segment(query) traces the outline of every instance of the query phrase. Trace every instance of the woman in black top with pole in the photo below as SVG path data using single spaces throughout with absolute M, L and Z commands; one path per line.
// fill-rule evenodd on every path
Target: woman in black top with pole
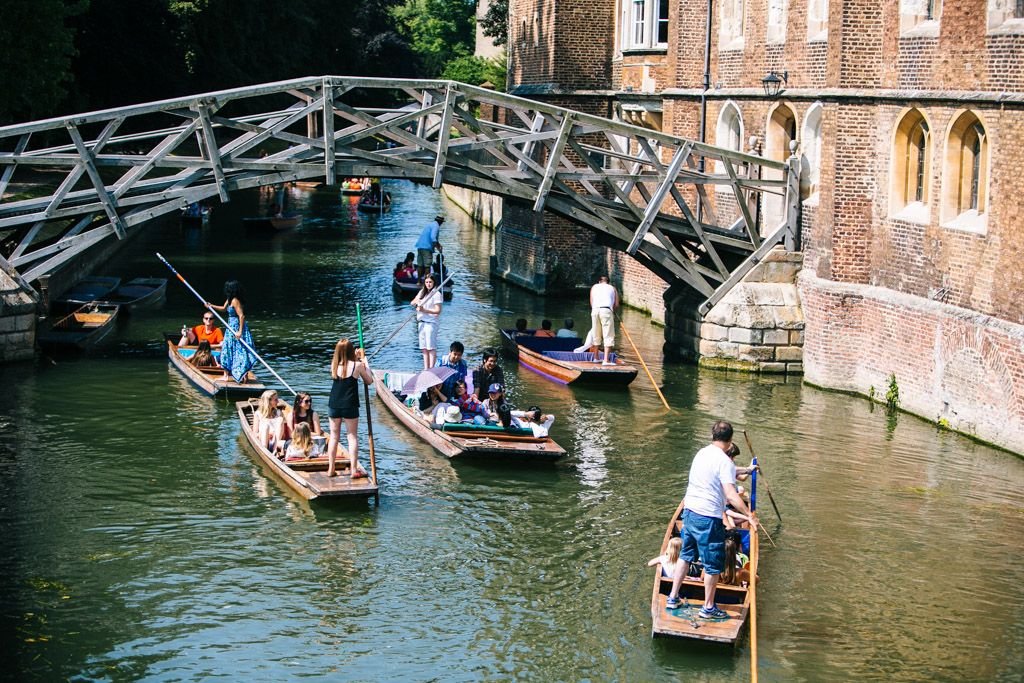
M 330 431 L 327 450 L 329 464 L 327 476 L 336 476 L 335 467 L 336 454 L 340 438 L 341 423 L 344 421 L 348 445 L 347 453 L 350 460 L 350 475 L 352 479 L 365 478 L 368 474 L 358 465 L 358 440 L 357 435 L 359 412 L 359 402 L 357 378 L 361 378 L 367 384 L 372 383 L 372 377 L 361 350 L 357 351 L 349 339 L 342 339 L 336 344 L 331 365 L 332 388 L 328 404 Z

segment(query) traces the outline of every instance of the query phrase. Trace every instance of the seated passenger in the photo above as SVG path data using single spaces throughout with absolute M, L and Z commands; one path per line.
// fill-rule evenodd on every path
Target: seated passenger
M 211 345 L 208 341 L 204 340 L 199 343 L 196 351 L 189 361 L 194 367 L 201 368 L 215 368 L 220 367 L 212 353 Z
M 284 449 L 285 431 L 286 427 L 284 418 L 280 411 L 278 394 L 276 390 L 268 389 L 260 397 L 257 409 L 254 414 L 253 423 L 253 428 L 256 433 L 258 444 L 278 455 L 283 455 Z
M 397 263 L 393 272 L 393 277 L 397 279 L 402 279 L 405 273 L 405 269 L 404 262 L 401 261 Z
M 750 579 L 750 572 L 746 567 L 749 561 L 748 556 L 741 551 L 741 539 L 736 531 L 726 533 L 724 548 L 724 568 L 719 580 L 723 583 L 734 585 L 746 585 Z
M 435 415 L 438 409 L 441 407 L 447 408 L 450 404 L 447 397 L 442 391 L 441 386 L 433 386 L 421 394 L 418 403 L 420 411 L 425 415 Z
M 418 272 L 415 265 L 415 254 L 412 252 L 408 252 L 402 264 L 403 271 L 402 276 L 405 280 L 418 282 Z
M 576 337 L 578 336 L 574 328 L 574 321 L 571 317 L 564 320 L 564 327 L 557 331 L 556 337 Z
M 451 342 L 448 354 L 438 359 L 437 363 L 437 367 L 446 367 L 454 370 L 455 374 L 446 379 L 441 385 L 440 390 L 446 401 L 455 393 L 454 388 L 455 383 L 459 380 L 465 380 L 469 373 L 468 366 L 463 357 L 465 350 L 465 346 L 458 340 Z
M 455 390 L 456 394 L 452 402 L 460 411 L 463 417 L 463 421 L 471 421 L 473 424 L 482 425 L 486 424 L 489 417 L 488 411 L 475 395 L 468 392 L 465 380 L 460 380 L 455 383 Z
M 215 325 L 215 318 L 212 312 L 206 311 L 203 316 L 203 323 L 192 328 L 182 327 L 182 336 L 178 343 L 179 346 L 192 345 L 196 345 L 202 341 L 207 341 L 212 346 L 219 346 L 223 341 L 223 331 Z
M 520 318 L 516 320 L 515 327 L 515 331 L 514 335 L 517 336 L 522 335 L 529 336 L 528 327 L 528 322 L 525 318 Z
M 478 368 L 474 370 L 471 376 L 473 391 L 476 395 L 478 399 L 486 398 L 487 391 L 490 386 L 495 383 L 504 384 L 503 369 L 497 364 L 497 352 L 493 349 L 489 348 L 482 351 L 482 365 Z
M 312 436 L 324 437 L 319 416 L 312 408 L 312 399 L 310 394 L 306 392 L 298 392 L 295 397 L 287 423 L 289 428 L 293 431 L 298 424 L 305 423 L 309 428 Z
M 310 459 L 316 456 L 311 432 L 308 424 L 304 422 L 300 422 L 294 429 L 292 439 L 285 453 L 285 461 Z
M 513 420 L 513 424 L 518 427 L 532 430 L 534 437 L 543 438 L 548 436 L 549 430 L 554 421 L 554 415 L 544 415 L 538 406 L 532 406 L 525 411 L 513 410 L 511 413 Z
M 669 542 L 666 553 L 651 559 L 646 566 L 655 566 L 660 564 L 661 568 L 661 576 L 665 578 L 674 578 L 677 569 L 677 565 L 682 545 L 682 540 L 679 536 L 675 536 Z
M 556 336 L 554 331 L 552 329 L 552 321 L 545 319 L 542 320 L 541 329 L 535 332 L 534 336 L 539 337 L 544 337 L 551 338 Z
M 488 388 L 488 398 L 482 403 L 489 413 L 488 422 L 495 424 L 500 423 L 504 428 L 508 429 L 511 425 L 511 408 L 507 402 L 503 385 L 499 383 L 492 383 Z
M 439 276 L 438 283 L 443 281 L 448 277 L 449 271 L 446 265 L 442 267 L 441 258 L 439 255 L 434 261 L 431 267 L 432 272 Z

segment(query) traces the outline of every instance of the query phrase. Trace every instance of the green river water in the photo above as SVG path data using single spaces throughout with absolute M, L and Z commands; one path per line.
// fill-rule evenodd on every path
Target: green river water
M 232 404 L 203 397 L 168 365 L 160 334 L 199 321 L 201 309 L 182 286 L 172 281 L 164 308 L 127 319 L 107 347 L 83 359 L 0 367 L 8 400 L 0 415 L 0 595 L 3 650 L 0 675 L 13 680 L 225 680 L 578 681 L 748 680 L 750 674 L 749 637 L 727 649 L 650 638 L 651 557 L 657 554 L 666 523 L 684 491 L 689 462 L 718 417 L 751 434 L 785 521 L 780 525 L 762 492 L 761 516 L 778 547 L 762 542 L 758 646 L 761 681 L 1012 681 L 1024 676 L 1024 566 L 1017 557 L 1024 532 L 1024 461 L 903 414 L 891 418 L 864 399 L 803 387 L 799 382 L 724 374 L 661 362 L 662 330 L 636 311 L 623 316 L 674 410 L 667 415 L 643 374 L 625 391 L 565 388 L 504 362 L 512 400 L 558 414 L 551 434 L 570 454 L 554 465 L 451 462 L 411 435 L 373 400 L 381 503 L 308 504 L 271 476 L 243 443 Z M 440 235 L 459 284 L 441 319 L 441 346 L 460 338 L 475 365 L 481 349 L 498 343 L 497 326 L 573 316 L 586 331 L 587 307 L 582 297 L 539 297 L 488 279 L 492 237 L 429 188 L 395 182 L 393 213 L 366 217 L 336 198 L 296 191 L 294 202 L 307 215 L 303 226 L 281 235 L 245 238 L 238 217 L 258 213 L 259 193 L 238 194 L 205 228 L 185 230 L 173 222 L 151 228 L 99 273 L 169 276 L 153 254 L 160 250 L 205 296 L 218 302 L 224 279 L 238 278 L 248 290 L 247 312 L 259 351 L 294 388 L 310 390 L 321 412 L 326 408 L 331 348 L 340 336 L 355 335 L 355 301 L 361 302 L 370 348 L 385 339 L 411 310 L 389 293 L 390 272 L 438 209 L 450 216 Z M 377 368 L 416 368 L 420 361 L 412 324 L 374 359 Z

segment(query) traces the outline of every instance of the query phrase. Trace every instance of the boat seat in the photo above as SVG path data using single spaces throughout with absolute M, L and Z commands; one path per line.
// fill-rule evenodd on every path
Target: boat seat
M 595 354 L 591 352 L 583 352 L 577 353 L 570 351 L 544 351 L 542 356 L 565 362 L 593 362 L 600 359 L 603 359 L 603 355 Z M 611 362 L 616 362 L 617 354 L 613 352 L 610 355 Z
M 531 350 L 539 353 L 556 352 L 571 352 L 583 343 L 579 338 L 565 337 L 537 337 L 530 335 L 516 335 L 514 338 L 515 342 Z

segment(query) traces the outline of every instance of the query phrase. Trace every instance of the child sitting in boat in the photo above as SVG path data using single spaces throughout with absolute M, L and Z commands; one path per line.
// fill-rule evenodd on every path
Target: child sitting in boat
M 501 423 L 504 428 L 508 429 L 512 424 L 511 408 L 507 402 L 503 385 L 500 383 L 492 383 L 488 388 L 488 396 L 483 403 L 489 414 L 488 421 L 495 424 Z
M 734 530 L 727 532 L 724 546 L 724 569 L 719 579 L 722 583 L 734 585 L 746 585 L 750 579 L 750 572 L 746 567 L 749 562 L 748 556 L 742 552 L 741 541 L 738 531 Z
M 196 351 L 189 361 L 194 367 L 201 368 L 217 368 L 219 366 L 212 352 L 212 347 L 208 341 L 204 340 L 199 343 Z
M 308 424 L 304 422 L 296 424 L 291 440 L 285 453 L 285 461 L 310 459 L 316 456 L 312 434 Z
M 278 454 L 284 453 L 286 433 L 286 426 L 284 416 L 280 413 L 278 391 L 271 389 L 263 392 L 260 397 L 257 409 L 254 415 L 253 428 L 257 435 L 258 443 L 265 448 Z
M 460 380 L 455 383 L 455 389 L 456 395 L 453 402 L 456 407 L 458 407 L 463 417 L 463 421 L 470 421 L 474 424 L 483 425 L 487 423 L 489 417 L 489 413 L 481 401 L 479 401 L 475 395 L 468 392 L 467 385 L 464 380 Z
M 655 566 L 660 564 L 661 568 L 661 577 L 674 578 L 676 571 L 683 540 L 677 536 L 672 538 L 669 542 L 666 553 L 658 556 L 648 561 L 647 566 Z
M 552 414 L 544 415 L 539 407 L 535 405 L 524 411 L 513 410 L 511 413 L 513 425 L 518 427 L 532 430 L 535 438 L 543 438 L 548 436 L 550 427 L 553 423 L 555 418 Z

